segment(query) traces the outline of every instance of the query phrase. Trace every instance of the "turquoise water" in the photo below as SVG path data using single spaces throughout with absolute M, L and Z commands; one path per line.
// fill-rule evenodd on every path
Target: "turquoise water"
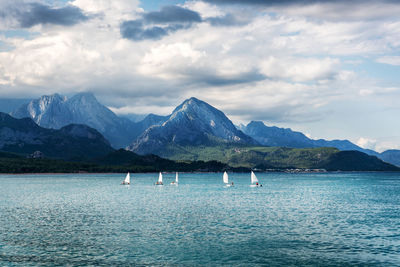
M 59 265 L 82 266 L 93 265 L 114 266 L 135 265 L 166 266 L 170 265 L 187 266 L 210 265 L 245 266 L 320 265 L 345 266 L 349 265 L 388 266 L 400 265 L 400 174 L 380 173 L 281 174 L 259 173 L 258 177 L 263 188 L 249 188 L 249 174 L 231 174 L 229 178 L 235 182 L 235 188 L 222 187 L 222 174 L 180 174 L 180 186 L 152 186 L 159 174 L 133 174 L 130 187 L 119 185 L 125 174 L 67 175 L 0 175 L 0 266 L 50 266 Z M 164 175 L 164 181 L 169 183 L 175 178 L 173 173 Z

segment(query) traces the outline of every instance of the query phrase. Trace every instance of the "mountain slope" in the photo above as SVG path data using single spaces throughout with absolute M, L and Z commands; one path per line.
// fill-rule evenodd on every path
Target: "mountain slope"
M 261 144 L 267 146 L 280 146 L 298 148 L 313 147 L 311 140 L 302 133 L 293 131 L 290 129 L 279 128 L 274 126 L 272 127 L 266 126 L 263 122 L 259 121 L 251 121 L 247 126 L 241 127 L 244 133 L 252 137 L 256 140 Z
M 159 155 L 169 146 L 180 145 L 178 146 L 191 145 L 197 146 L 200 145 L 210 145 L 224 143 L 229 143 L 256 144 L 257 142 L 243 133 L 235 127 L 231 121 L 226 117 L 224 113 L 204 102 L 195 98 L 191 98 L 186 100 L 174 110 L 167 120 L 161 125 L 155 125 L 146 130 L 135 142 L 127 148 L 139 154 L 147 154 L 151 153 Z
M 168 117 L 170 116 L 163 116 L 152 114 L 148 114 L 144 119 L 136 123 L 136 130 L 139 134 L 140 133 L 137 137 L 141 134 L 144 133 L 149 127 L 157 125 L 161 125 L 170 118 Z
M 128 119 L 119 117 L 106 107 L 98 102 L 94 95 L 90 93 L 80 93 L 69 99 L 67 97 L 56 94 L 49 96 L 43 96 L 28 103 L 15 110 L 11 115 L 17 118 L 22 118 L 27 117 L 31 118 L 39 125 L 46 128 L 58 129 L 69 124 L 84 124 L 96 129 L 106 137 L 114 147 L 124 147 L 134 140 L 141 132 L 137 130 L 136 124 Z
M 380 152 L 379 158 L 385 161 L 386 162 L 393 164 L 397 166 L 400 166 L 400 150 L 388 150 L 381 153 Z
M 229 144 L 223 144 L 219 146 L 174 146 L 173 149 L 167 149 L 163 156 L 173 160 L 201 160 L 206 161 L 217 160 L 227 164 L 233 167 L 240 167 L 255 168 L 263 170 L 270 169 L 325 169 L 329 171 L 399 171 L 400 169 L 377 158 L 358 151 L 339 151 L 338 149 L 330 147 L 316 148 L 301 148 L 275 147 L 263 147 Z
M 36 151 L 40 151 L 47 157 L 65 159 L 84 159 L 102 156 L 113 151 L 108 141 L 97 131 L 85 125 L 78 125 L 74 124 L 68 125 L 58 130 L 44 128 L 39 126 L 31 118 L 16 119 L 5 113 L 0 113 L 0 150 L 27 155 L 31 154 Z
M 375 156 L 371 156 L 361 152 L 357 151 L 339 151 L 338 153 L 334 153 L 327 159 L 319 164 L 319 167 L 332 171 L 338 170 L 345 171 L 399 171 L 400 169 L 397 167 L 381 160 Z

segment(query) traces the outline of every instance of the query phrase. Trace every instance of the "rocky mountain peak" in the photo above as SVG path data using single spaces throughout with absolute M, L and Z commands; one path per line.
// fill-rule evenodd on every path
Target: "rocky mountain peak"
M 152 127 L 145 131 L 128 149 L 142 154 L 151 153 L 157 153 L 157 150 L 161 149 L 165 146 L 170 145 L 207 145 L 225 142 L 257 144 L 257 142 L 236 128 L 224 113 L 205 102 L 193 97 L 184 101 L 178 106 L 174 110 L 167 120 L 161 125 Z
M 137 137 L 138 133 L 135 132 L 135 123 L 123 118 L 120 118 L 105 106 L 98 102 L 95 96 L 89 92 L 82 92 L 70 98 L 56 94 L 48 96 L 43 96 L 34 100 L 27 104 L 22 106 L 10 114 L 16 118 L 22 118 L 27 117 L 31 118 L 39 125 L 46 128 L 59 129 L 69 124 L 85 124 L 97 130 L 108 139 L 115 148 L 124 147 Z

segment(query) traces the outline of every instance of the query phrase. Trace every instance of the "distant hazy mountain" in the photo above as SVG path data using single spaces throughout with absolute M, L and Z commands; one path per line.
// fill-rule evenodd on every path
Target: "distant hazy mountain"
M 347 140 L 334 140 L 328 141 L 323 139 L 315 140 L 309 138 L 300 132 L 292 131 L 291 129 L 281 128 L 273 126 L 266 126 L 263 122 L 259 121 L 251 121 L 247 126 L 241 127 L 244 133 L 252 137 L 256 140 L 261 144 L 267 146 L 280 146 L 298 148 L 326 147 L 334 147 L 340 150 L 353 150 L 360 151 L 366 153 L 370 155 L 377 155 L 380 154 L 372 150 L 364 149 L 354 144 Z
M 176 108 L 166 121 L 161 125 L 155 125 L 147 129 L 128 149 L 140 154 L 146 154 L 150 153 L 162 155 L 164 150 L 169 146 L 173 146 L 177 145 L 181 146 L 190 145 L 194 146 L 209 145 L 224 143 L 253 144 L 258 143 L 253 139 L 246 135 L 235 127 L 231 121 L 226 117 L 224 113 L 216 109 L 210 105 L 202 101 L 195 98 L 191 98 L 186 100 Z
M 148 114 L 119 114 L 119 117 L 126 118 L 132 121 L 133 122 L 138 122 L 143 120 Z
M 314 147 L 312 140 L 307 137 L 302 133 L 293 131 L 290 129 L 279 128 L 274 126 L 272 127 L 266 126 L 263 122 L 259 121 L 252 121 L 246 126 L 242 126 L 241 128 L 244 133 L 252 137 L 256 140 L 262 145 L 269 146 L 280 146 L 298 148 L 310 147 Z
M 398 166 L 400 166 L 400 150 L 388 150 L 381 153 L 380 152 L 379 158 L 385 161 L 395 165 Z
M 97 131 L 85 125 L 70 124 L 58 130 L 44 128 L 39 126 L 31 118 L 16 119 L 5 113 L 0 113 L 0 150 L 3 151 L 27 155 L 39 150 L 47 157 L 65 159 L 85 159 L 103 156 L 113 151 L 108 141 Z
M 162 116 L 153 114 L 149 114 L 142 120 L 137 122 L 136 127 L 138 132 L 142 133 L 150 127 L 153 126 L 157 125 L 161 125 L 170 118 L 168 117 L 170 116 Z
M 261 144 L 265 146 L 279 146 L 297 148 L 333 147 L 343 151 L 348 151 L 353 150 L 362 152 L 372 156 L 376 156 L 384 161 L 395 165 L 400 166 L 400 150 L 390 150 L 380 153 L 369 149 L 365 149 L 358 146 L 347 140 L 333 140 L 329 141 L 324 139 L 314 140 L 307 137 L 302 133 L 283 128 L 266 126 L 263 122 L 257 121 L 252 121 L 246 126 L 242 125 L 238 127 L 243 130 L 242 131 L 256 140 Z
M 9 113 L 13 111 L 22 105 L 30 102 L 33 99 L 21 99 L 7 98 L 4 98 L 0 99 L 0 112 Z
M 33 100 L 11 113 L 12 117 L 21 118 L 28 117 L 33 119 L 39 125 L 46 128 L 58 129 L 64 126 L 72 123 L 79 124 L 84 124 L 96 129 L 101 133 L 109 140 L 113 147 L 117 148 L 126 146 L 134 140 L 141 132 L 137 128 L 135 123 L 126 118 L 120 118 L 105 106 L 99 103 L 93 94 L 89 93 L 81 93 L 69 98 L 56 94 L 48 96 L 43 96 L 38 99 Z

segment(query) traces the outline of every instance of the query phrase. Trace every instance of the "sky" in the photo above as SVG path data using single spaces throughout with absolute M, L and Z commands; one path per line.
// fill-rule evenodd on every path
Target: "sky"
M 126 0 L 0 0 L 0 98 L 34 98 L 47 94 L 59 93 L 68 96 L 78 92 L 89 91 L 94 93 L 99 100 L 118 114 L 143 114 L 152 113 L 166 115 L 185 99 L 193 96 L 203 100 L 221 110 L 237 124 L 261 119 L 268 125 L 291 128 L 302 132 L 315 139 L 348 139 L 362 147 L 383 151 L 387 149 L 400 149 L 400 109 L 398 102 L 400 95 L 400 2 L 392 0 L 377 1 L 367 0 L 344 1 L 294 0 L 205 0 L 201 1 L 167 0 L 152 1 Z

